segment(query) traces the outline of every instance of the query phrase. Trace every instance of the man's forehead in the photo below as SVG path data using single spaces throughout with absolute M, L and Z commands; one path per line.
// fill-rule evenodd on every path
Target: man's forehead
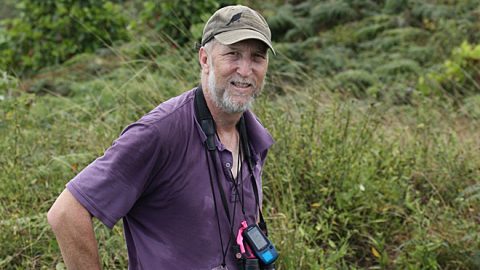
M 238 49 L 247 48 L 245 47 L 251 48 L 255 51 L 266 53 L 267 49 L 268 51 L 268 46 L 264 43 L 261 41 L 254 39 L 248 39 L 246 40 L 240 41 L 229 45 L 225 45 L 221 44 L 224 46 L 231 49 Z

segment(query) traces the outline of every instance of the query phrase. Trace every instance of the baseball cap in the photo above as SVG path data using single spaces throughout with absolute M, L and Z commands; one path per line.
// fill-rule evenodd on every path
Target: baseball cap
M 225 45 L 229 45 L 247 39 L 256 39 L 265 43 L 272 51 L 275 54 L 271 41 L 271 31 L 265 19 L 256 11 L 248 7 L 240 5 L 233 6 L 226 6 L 216 11 L 207 22 L 204 28 L 201 45 L 203 46 L 215 37 L 219 42 Z

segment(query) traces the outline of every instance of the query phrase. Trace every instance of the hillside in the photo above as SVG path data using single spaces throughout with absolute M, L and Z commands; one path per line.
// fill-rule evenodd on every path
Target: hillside
M 264 208 L 272 238 L 281 254 L 276 269 L 480 269 L 480 263 L 480 34 L 480 0 L 406 0 L 272 1 L 237 1 L 260 9 L 271 25 L 277 56 L 271 55 L 266 87 L 253 109 L 277 141 L 269 154 L 263 175 L 265 199 Z M 108 12 L 88 21 L 111 26 L 97 31 L 83 46 L 75 33 L 84 31 L 81 25 L 65 20 L 41 29 L 25 22 L 35 17 L 18 6 L 13 14 L 24 22 L 4 22 L 0 27 L 0 110 L 0 215 L 0 269 L 64 269 L 59 249 L 46 221 L 46 212 L 68 181 L 104 151 L 127 125 L 167 99 L 195 86 L 198 82 L 199 69 L 193 44 L 198 38 L 203 22 L 216 7 L 227 2 L 205 1 L 197 5 L 181 1 L 101 1 Z M 120 223 L 111 231 L 99 222 L 94 222 L 104 269 L 125 269 L 127 258 Z M 62 28 L 66 25 L 74 29 L 52 43 L 50 27 Z M 73 8 L 60 11 L 79 22 L 85 22 L 71 14 Z M 27 27 L 21 40 L 19 30 Z

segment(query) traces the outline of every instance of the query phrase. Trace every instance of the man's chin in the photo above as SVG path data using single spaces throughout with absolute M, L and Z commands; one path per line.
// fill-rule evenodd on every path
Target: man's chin
M 224 103 L 224 110 L 229 113 L 242 113 L 246 111 L 251 107 L 252 101 L 248 101 L 250 102 L 234 102 L 236 103 L 228 102 Z

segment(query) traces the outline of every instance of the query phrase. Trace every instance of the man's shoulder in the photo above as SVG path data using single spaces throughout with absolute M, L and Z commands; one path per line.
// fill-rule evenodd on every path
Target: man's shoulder
M 245 122 L 247 126 L 247 132 L 250 143 L 252 146 L 255 153 L 261 153 L 270 148 L 274 141 L 270 133 L 262 124 L 256 115 L 252 111 L 248 111 L 244 114 L 245 118 Z
M 126 133 L 133 134 L 137 137 L 149 136 L 151 141 L 156 139 L 154 138 L 161 138 L 166 139 L 183 133 L 187 131 L 191 125 L 192 121 L 188 121 L 189 118 L 193 120 L 194 110 L 193 102 L 195 89 L 191 89 L 162 103 L 135 122 L 132 123 L 123 130 L 121 134 L 123 137 Z
M 185 122 L 186 119 L 191 116 L 194 110 L 193 103 L 195 88 L 185 92 L 162 103 L 141 118 L 138 122 L 144 124 L 156 126 L 170 122 L 174 123 Z

